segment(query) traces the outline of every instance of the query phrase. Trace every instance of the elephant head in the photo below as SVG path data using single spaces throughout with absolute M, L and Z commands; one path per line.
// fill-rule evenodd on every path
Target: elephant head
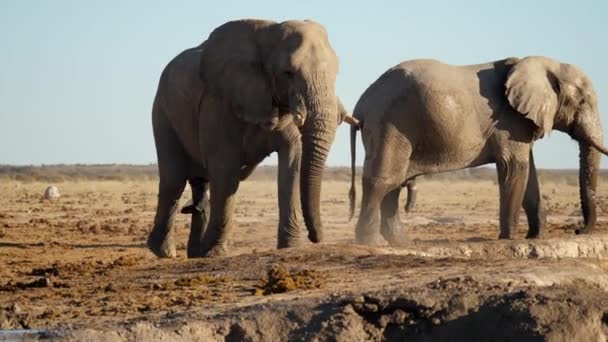
M 288 21 L 280 23 L 257 20 L 243 20 L 226 23 L 214 30 L 202 47 L 200 75 L 206 86 L 219 97 L 238 118 L 247 122 L 261 125 L 269 129 L 274 129 L 280 115 L 292 115 L 302 134 L 302 157 L 300 183 L 302 209 L 310 241 L 317 242 L 323 237 L 320 216 L 320 201 L 321 181 L 327 155 L 333 142 L 338 124 L 344 119 L 345 112 L 336 95 L 335 86 L 338 69 L 338 59 L 329 42 L 326 30 L 320 24 L 310 21 Z
M 600 123 L 597 98 L 590 79 L 579 69 L 573 65 L 561 63 L 548 58 L 531 56 L 520 60 L 514 65 L 509 74 L 506 83 L 506 95 L 511 106 L 535 124 L 537 132 L 536 136 L 540 137 L 554 129 L 567 133 L 579 143 L 580 153 L 580 170 L 579 174 L 581 203 L 585 224 L 584 232 L 592 227 L 596 223 L 595 200 L 595 194 L 601 156 L 600 152 L 608 155 L 608 151 L 603 145 L 603 131 Z

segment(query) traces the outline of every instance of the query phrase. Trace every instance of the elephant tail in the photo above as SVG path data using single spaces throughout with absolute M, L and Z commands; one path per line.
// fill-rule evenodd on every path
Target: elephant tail
M 355 182 L 355 178 L 356 170 L 355 166 L 356 156 L 356 138 L 358 127 L 353 125 L 350 129 L 350 139 L 351 161 L 351 187 L 349 193 L 349 221 L 353 219 L 355 208 L 356 195 Z

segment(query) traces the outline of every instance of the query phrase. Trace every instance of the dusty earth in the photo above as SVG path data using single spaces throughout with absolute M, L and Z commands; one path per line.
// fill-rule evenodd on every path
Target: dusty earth
M 31 329 L 29 334 L 0 330 L 0 339 L 125 340 L 308 340 L 358 341 L 363 340 L 467 340 L 478 339 L 531 341 L 552 340 L 606 341 L 608 332 L 608 180 L 604 178 L 598 197 L 600 221 L 596 233 L 587 237 L 573 235 L 581 219 L 576 181 L 554 178 L 541 183 L 550 221 L 543 240 L 525 241 L 526 221 L 523 212 L 516 240 L 497 241 L 498 190 L 492 180 L 420 180 L 417 208 L 410 214 L 401 217 L 411 241 L 401 248 L 353 246 L 354 221 L 348 222 L 347 181 L 324 181 L 322 206 L 327 242 L 315 246 L 303 240 L 301 247 L 275 251 L 277 218 L 276 185 L 272 180 L 242 182 L 239 194 L 231 257 L 186 260 L 185 247 L 189 217 L 181 214 L 177 220 L 180 257 L 170 260 L 158 260 L 143 246 L 155 211 L 156 183 L 150 180 L 112 181 L 67 181 L 55 183 L 62 195 L 59 199 L 43 200 L 42 195 L 49 183 L 0 180 L 0 297 L 0 329 Z

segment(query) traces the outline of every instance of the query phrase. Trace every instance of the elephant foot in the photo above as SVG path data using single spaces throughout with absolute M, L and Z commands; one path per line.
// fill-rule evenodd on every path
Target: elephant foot
M 174 244 L 173 239 L 169 238 L 162 239 L 156 238 L 151 234 L 147 241 L 147 246 L 157 257 L 162 258 L 175 258 L 177 255 L 175 243 Z
M 202 249 L 200 245 L 200 243 L 194 243 L 191 241 L 189 241 L 187 247 L 187 257 L 190 258 L 200 258 L 204 257 L 204 253 L 202 253 Z
M 301 245 L 302 243 L 301 233 L 304 229 L 294 224 L 288 224 L 283 226 L 279 225 L 278 232 L 277 249 L 297 247 Z
M 226 256 L 228 253 L 228 248 L 227 243 L 217 243 L 219 244 L 214 244 L 210 247 L 206 248 L 207 247 L 195 246 L 188 246 L 187 255 L 188 258 L 200 258 L 211 257 Z
M 538 231 L 529 231 L 526 236 L 526 239 L 538 239 L 542 237 L 542 234 Z
M 590 234 L 592 233 L 593 229 L 594 228 L 586 226 L 575 230 L 575 234 L 577 235 Z
M 511 233 L 508 233 L 502 232 L 500 233 L 498 238 L 502 240 L 509 240 L 513 239 L 511 235 Z
M 386 222 L 381 228 L 380 234 L 391 246 L 396 247 L 404 245 L 407 241 L 405 230 L 401 225 L 398 220 L 391 219 Z
M 187 252 L 187 258 L 202 258 L 206 256 L 206 255 L 202 250 L 198 249 L 188 249 Z
M 389 234 L 385 235 L 383 234 L 384 239 L 388 242 L 390 246 L 394 247 L 398 247 L 403 246 L 407 243 L 408 239 L 406 238 L 405 234 Z
M 322 241 L 323 237 L 323 235 L 321 231 L 317 231 L 319 232 L 309 232 L 308 235 L 308 239 L 313 243 L 318 243 Z
M 301 239 L 297 239 L 293 238 L 291 239 L 279 239 L 277 246 L 278 249 L 291 248 L 297 247 L 301 245 Z
M 205 253 L 204 257 L 217 257 L 226 256 L 228 253 L 227 247 L 222 244 L 215 246 L 210 249 Z
M 364 234 L 366 235 L 361 234 L 357 234 L 355 239 L 355 243 L 358 244 L 362 245 L 373 246 L 377 245 L 378 236 L 374 234 Z

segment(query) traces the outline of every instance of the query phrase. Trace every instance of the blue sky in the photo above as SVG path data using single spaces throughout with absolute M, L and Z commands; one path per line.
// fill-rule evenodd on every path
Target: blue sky
M 580 66 L 593 80 L 599 99 L 604 132 L 608 126 L 608 70 L 607 66 L 608 1 L 404 1 L 191 1 L 4 1 L 0 2 L 0 164 L 105 163 L 148 163 L 156 161 L 150 118 L 151 107 L 159 75 L 166 63 L 179 52 L 204 40 L 212 29 L 229 20 L 244 18 L 261 18 L 281 21 L 292 18 L 317 20 L 326 27 L 341 63 L 336 90 L 351 111 L 360 94 L 385 70 L 403 60 L 417 58 L 434 58 L 456 64 L 473 64 L 512 56 L 545 55 Z M 543 168 L 578 168 L 577 144 L 560 132 L 555 132 L 534 147 L 537 166 Z M 349 165 L 348 128 L 344 125 L 339 129 L 329 160 L 329 165 Z M 364 159 L 359 145 L 358 163 Z M 602 167 L 608 167 L 608 158 L 603 158 Z M 266 163 L 276 163 L 276 158 L 270 157 Z

